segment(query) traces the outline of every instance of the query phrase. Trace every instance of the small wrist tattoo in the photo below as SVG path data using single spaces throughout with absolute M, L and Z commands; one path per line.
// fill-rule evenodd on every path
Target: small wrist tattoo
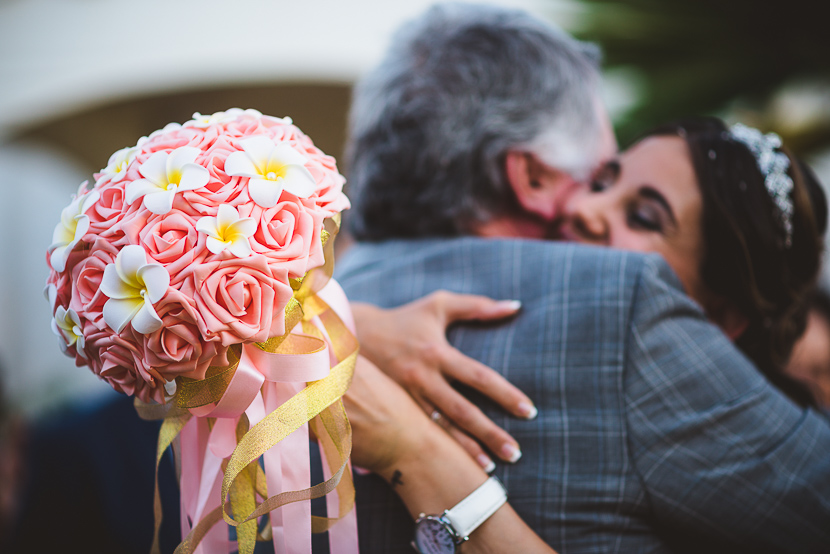
M 395 470 L 391 479 L 391 485 L 393 489 L 398 485 L 404 485 L 404 483 L 401 479 L 402 475 L 401 471 L 397 470 Z

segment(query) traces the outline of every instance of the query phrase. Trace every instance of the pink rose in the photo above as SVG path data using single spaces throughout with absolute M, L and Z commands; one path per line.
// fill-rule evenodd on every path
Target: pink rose
M 151 136 L 141 144 L 141 152 L 137 157 L 142 164 L 153 153 L 160 151 L 171 151 L 177 148 L 188 146 L 206 150 L 213 144 L 222 129 L 214 125 L 206 128 L 168 126 L 167 130 Z M 198 157 L 196 163 L 200 163 Z
M 335 159 L 319 150 L 306 135 L 300 133 L 295 147 L 307 157 L 309 161 L 306 166 L 313 176 L 317 184 L 315 194 L 305 201 L 307 207 L 312 208 L 308 201 L 313 200 L 315 208 L 320 210 L 324 217 L 329 217 L 350 207 L 349 201 L 342 191 L 346 179 L 338 172 Z
M 268 134 L 273 136 L 273 133 L 269 133 L 267 124 L 277 120 L 270 118 L 258 117 L 242 116 L 233 121 L 229 122 L 225 125 L 226 133 L 230 136 L 239 137 L 250 136 L 260 134 Z M 279 125 L 285 126 L 284 122 Z
M 335 170 L 322 169 L 321 166 L 316 166 L 313 164 L 306 164 L 318 183 L 316 192 L 308 199 L 303 199 L 305 204 L 313 200 L 316 211 L 320 212 L 325 219 L 350 207 L 348 199 L 342 191 L 346 180 Z
M 69 306 L 72 295 L 72 288 L 71 271 L 65 271 L 60 274 L 51 269 L 47 281 L 47 292 L 50 287 L 54 287 L 52 291 L 46 293 L 49 295 L 48 299 L 51 303 L 51 312 L 53 315 L 58 305 Z M 49 265 L 50 254 L 47 252 L 46 259 Z
M 94 235 L 104 235 L 123 217 L 122 210 L 124 207 L 124 187 L 116 185 L 98 188 L 100 196 L 99 199 L 86 213 L 90 218 L 90 227 L 88 233 Z
M 250 216 L 259 219 L 258 227 L 251 241 L 253 250 L 268 258 L 271 269 L 282 268 L 287 269 L 290 278 L 298 278 L 303 276 L 309 267 L 309 255 L 319 248 L 321 253 L 320 244 L 314 245 L 315 237 L 319 244 L 319 230 L 322 226 L 322 216 L 305 208 L 302 204 L 292 201 L 284 201 L 271 208 L 263 209 L 256 206 Z
M 153 377 L 146 370 L 142 364 L 136 362 L 143 355 L 132 337 L 129 327 L 119 336 L 108 330 L 95 330 L 86 337 L 87 346 L 86 351 L 91 354 L 89 361 L 91 369 L 117 391 L 129 395 L 134 395 L 146 402 L 152 401 L 163 402 L 164 398 L 164 391 L 163 382 Z
M 93 244 L 86 258 L 76 265 L 72 271 L 73 293 L 69 307 L 81 314 L 99 329 L 108 329 L 103 319 L 102 311 L 104 303 L 109 299 L 99 290 L 105 267 L 109 264 L 113 263 L 118 253 L 118 249 L 105 239 L 97 238 Z
M 201 261 L 208 252 L 205 247 L 206 236 L 197 232 L 195 228 L 196 221 L 189 216 L 175 209 L 163 216 L 153 216 L 138 232 L 138 243 L 143 247 L 147 254 L 157 262 L 162 264 L 171 276 L 171 285 L 174 286 L 182 279 L 177 277 L 181 271 L 196 261 Z
M 257 254 L 244 258 L 236 258 L 228 253 L 223 261 L 205 262 L 193 268 L 194 299 L 204 326 L 201 333 L 209 341 L 218 336 L 223 346 L 244 342 L 267 340 L 271 334 L 273 324 L 277 330 L 284 326 L 283 311 L 293 292 L 288 283 L 287 271 L 280 272 L 276 278 L 268 266 L 266 258 Z
M 153 215 L 143 204 L 142 200 L 138 200 L 129 206 L 125 206 L 119 222 L 113 224 L 112 228 L 103 236 L 122 247 L 129 244 L 137 244 L 139 240 L 139 234 L 146 224 L 148 219 Z
M 188 207 L 183 209 L 189 214 L 195 217 L 214 214 L 218 205 L 223 204 L 237 205 L 249 201 L 247 194 L 247 188 L 241 181 L 248 181 L 244 178 L 228 176 L 224 170 L 225 161 L 232 152 L 236 151 L 236 147 L 232 146 L 228 137 L 222 136 L 216 140 L 212 146 L 200 159 L 204 160 L 201 164 L 209 170 L 210 180 L 203 188 L 185 192 L 181 195 Z
M 167 380 L 171 380 L 177 376 L 183 376 L 195 379 L 204 379 L 206 371 L 215 357 L 224 355 L 225 348 L 217 341 L 211 342 L 203 341 L 197 324 L 198 318 L 194 300 L 176 290 L 169 290 L 165 297 L 154 306 L 164 325 L 158 330 L 146 336 L 140 345 L 146 363 L 157 370 Z
M 134 161 L 128 168 L 124 177 L 116 182 L 112 182 L 113 176 L 102 177 L 93 187 L 99 194 L 99 199 L 86 213 L 90 219 L 90 226 L 87 236 L 92 237 L 97 236 L 108 237 L 119 231 L 122 219 L 127 215 L 135 212 L 141 208 L 141 203 L 135 203 L 131 206 L 124 203 L 125 185 L 132 180 L 142 178 L 138 171 L 138 164 Z

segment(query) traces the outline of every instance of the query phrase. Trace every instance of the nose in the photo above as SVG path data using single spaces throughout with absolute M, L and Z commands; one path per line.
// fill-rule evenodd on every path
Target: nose
M 554 213 L 556 217 L 565 212 L 572 196 L 577 195 L 583 187 L 583 183 L 577 180 L 572 176 L 563 172 L 560 174 L 556 192 L 553 200 L 554 208 Z
M 610 231 L 609 219 L 610 207 L 604 193 L 593 193 L 585 189 L 579 193 L 573 195 L 565 207 L 565 218 L 572 232 L 575 236 L 571 238 L 580 242 L 601 245 L 609 245 Z

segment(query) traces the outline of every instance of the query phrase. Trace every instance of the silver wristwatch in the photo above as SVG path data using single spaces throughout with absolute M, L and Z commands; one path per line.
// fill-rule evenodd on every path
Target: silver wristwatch
M 416 521 L 415 536 L 412 545 L 420 554 L 453 554 L 457 552 L 461 544 L 469 539 L 469 535 L 506 502 L 507 496 L 504 486 L 496 477 L 490 477 L 487 481 L 454 507 L 446 511 L 441 515 L 426 515 L 422 513 Z

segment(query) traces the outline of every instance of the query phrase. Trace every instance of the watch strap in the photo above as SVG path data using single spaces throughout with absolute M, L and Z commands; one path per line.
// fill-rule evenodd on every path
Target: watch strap
M 444 517 L 449 521 L 456 532 L 460 537 L 465 539 L 507 501 L 506 490 L 497 477 L 493 476 L 454 507 L 444 513 Z

